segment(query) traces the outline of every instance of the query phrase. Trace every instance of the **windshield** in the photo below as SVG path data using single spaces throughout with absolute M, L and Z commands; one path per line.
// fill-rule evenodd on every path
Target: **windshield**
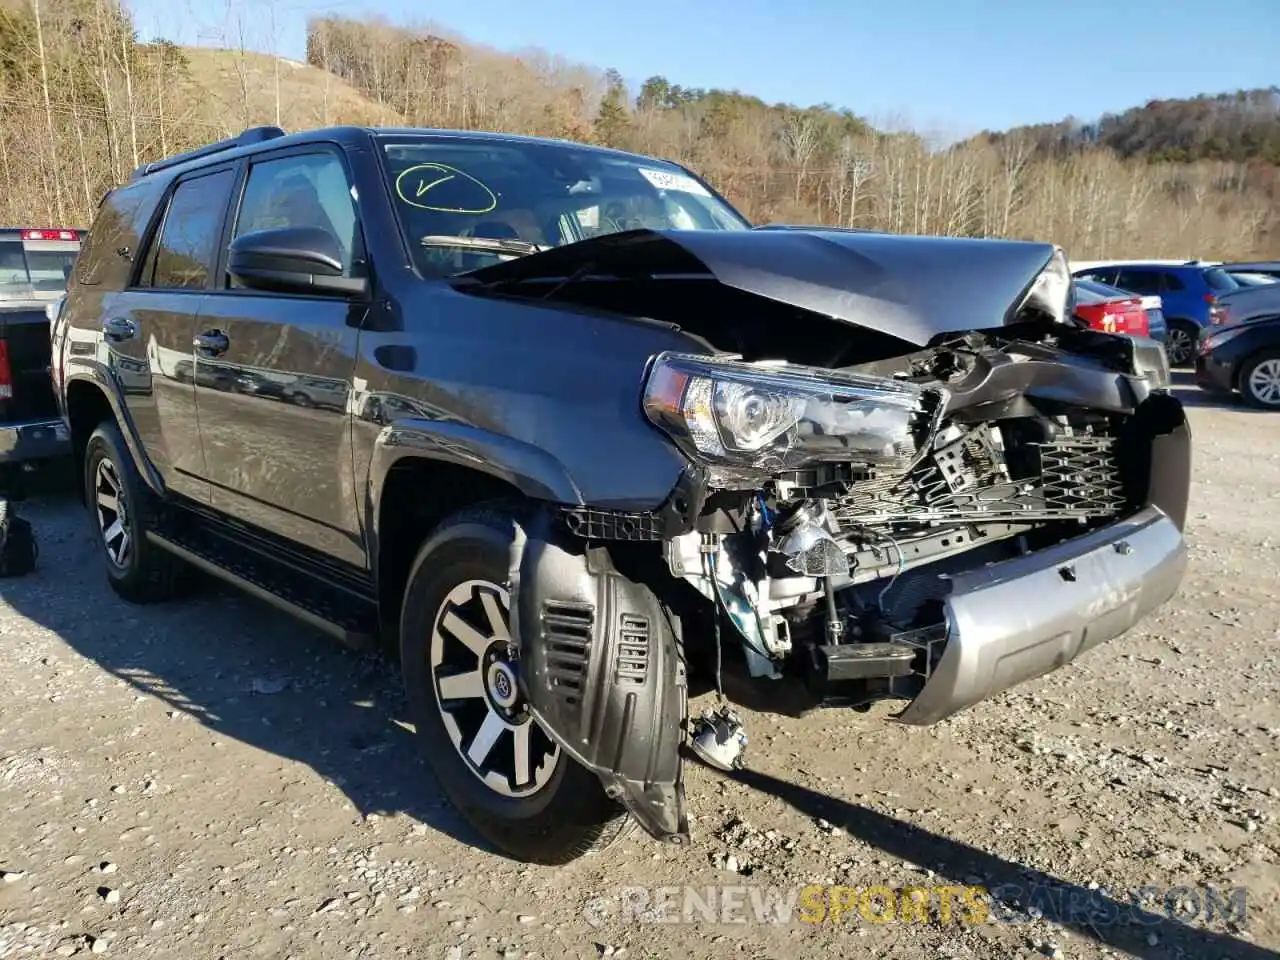
M 77 255 L 74 251 L 26 250 L 21 242 L 0 242 L 0 300 L 47 299 L 48 294 L 60 294 L 65 292 L 68 277 Z
M 554 142 L 425 137 L 384 141 L 383 159 L 392 185 L 397 216 L 421 273 L 427 277 L 449 276 L 527 254 L 615 232 L 641 228 L 661 230 L 749 230 L 747 221 L 701 182 L 673 164 Z

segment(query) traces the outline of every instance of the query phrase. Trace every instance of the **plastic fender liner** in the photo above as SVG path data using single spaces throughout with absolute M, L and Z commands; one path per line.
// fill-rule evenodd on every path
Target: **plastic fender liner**
M 687 713 L 687 687 L 684 664 L 668 612 L 649 589 L 619 573 L 605 547 L 592 547 L 557 531 L 549 510 L 539 510 L 517 534 L 511 553 L 512 631 L 519 645 L 518 672 L 531 712 L 567 754 L 598 775 L 608 795 L 624 804 L 642 827 L 656 839 L 685 843 L 689 836 L 684 794 L 681 746 Z

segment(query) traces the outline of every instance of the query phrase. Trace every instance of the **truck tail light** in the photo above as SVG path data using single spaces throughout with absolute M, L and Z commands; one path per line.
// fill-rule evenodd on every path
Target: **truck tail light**
M 12 399 L 12 374 L 6 341 L 0 340 L 0 399 Z
M 78 231 L 67 229 L 30 229 L 22 231 L 22 240 L 31 240 L 75 241 L 79 239 Z

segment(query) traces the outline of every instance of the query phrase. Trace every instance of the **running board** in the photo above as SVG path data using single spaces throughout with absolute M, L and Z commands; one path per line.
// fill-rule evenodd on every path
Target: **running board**
M 198 530 L 157 532 L 148 530 L 146 534 L 148 540 L 193 566 L 267 603 L 330 636 L 357 652 L 376 648 L 377 606 L 370 600 L 359 600 L 349 595 L 351 611 L 332 601 L 333 595 L 346 593 L 341 590 L 325 590 L 323 586 L 260 553 L 212 535 L 201 535 Z

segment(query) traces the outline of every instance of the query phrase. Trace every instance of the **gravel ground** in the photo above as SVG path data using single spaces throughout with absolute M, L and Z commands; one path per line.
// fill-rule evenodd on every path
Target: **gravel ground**
M 1052 675 L 926 730 L 886 723 L 889 712 L 821 711 L 798 720 L 748 713 L 748 769 L 733 779 L 696 767 L 688 775 L 695 844 L 664 848 L 635 833 L 608 852 L 559 869 L 524 867 L 486 851 L 444 802 L 418 759 L 393 668 L 352 654 L 256 602 L 211 584 L 192 600 L 144 610 L 126 605 L 107 590 L 84 513 L 66 497 L 46 496 L 23 505 L 42 539 L 38 573 L 0 584 L 0 958 L 94 954 L 173 958 L 758 957 L 842 956 L 923 957 L 1279 957 L 1280 939 L 1280 701 L 1280 601 L 1274 589 L 1280 538 L 1280 417 L 1211 405 L 1184 387 L 1197 437 L 1189 575 L 1179 596 L 1138 630 Z M 934 888 L 931 914 L 915 921 L 875 922 L 854 906 L 836 922 L 811 923 L 770 921 L 773 904 L 809 884 Z M 1001 896 L 990 920 L 972 924 L 962 904 L 943 916 L 938 885 L 981 885 Z M 1247 915 L 1204 909 L 1209 887 L 1223 896 L 1245 887 Z M 1133 890 L 1160 887 L 1145 915 L 1129 909 Z M 666 893 L 666 914 L 638 910 L 678 884 L 695 888 Z

